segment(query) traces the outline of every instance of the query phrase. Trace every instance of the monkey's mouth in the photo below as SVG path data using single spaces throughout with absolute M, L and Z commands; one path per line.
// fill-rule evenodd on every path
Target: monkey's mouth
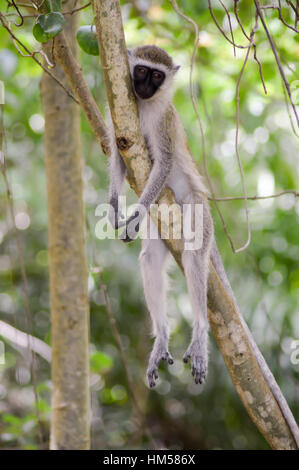
M 156 90 L 151 89 L 138 86 L 134 86 L 134 91 L 137 97 L 144 100 L 147 100 L 153 97 L 156 91 Z

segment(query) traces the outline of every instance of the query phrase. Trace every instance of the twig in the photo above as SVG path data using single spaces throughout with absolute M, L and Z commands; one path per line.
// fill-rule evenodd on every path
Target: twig
M 88 2 L 88 3 L 84 5 L 79 8 L 77 8 L 67 11 L 62 11 L 61 13 L 64 15 L 72 15 L 90 6 L 92 2 Z M 27 18 L 35 18 L 39 16 L 39 13 L 33 14 L 24 15 L 20 13 L 19 12 L 19 16 L 21 16 L 23 20 Z M 17 10 L 17 6 L 21 6 L 26 8 L 31 7 L 31 5 L 23 4 L 15 4 Z M 14 12 L 10 12 L 12 13 L 6 13 L 5 17 L 17 14 Z M 17 26 L 21 26 L 21 24 L 19 25 L 15 25 Z
M 254 59 L 257 63 L 258 64 L 260 76 L 264 90 L 265 94 L 267 94 L 267 91 L 263 75 L 262 69 L 262 65 L 257 56 L 257 51 L 255 42 L 253 40 L 252 44 L 254 51 Z M 243 33 L 247 40 L 251 41 L 250 37 L 247 34 L 240 19 L 238 12 L 238 6 L 239 0 L 234 0 L 234 12 L 238 23 L 241 29 L 242 33 Z
M 236 56 L 236 47 L 234 39 L 233 31 L 232 27 L 231 20 L 229 12 L 226 7 L 224 3 L 220 0 L 218 0 L 219 2 L 222 6 L 225 11 L 228 18 L 228 19 L 230 30 L 231 35 L 233 44 L 234 56 L 235 58 Z
M 247 240 L 245 244 L 241 247 L 239 249 L 235 250 L 231 240 L 231 246 L 234 252 L 236 253 L 240 252 L 244 250 L 249 246 L 251 238 L 251 230 L 250 225 L 248 208 L 247 199 L 247 191 L 246 187 L 244 174 L 240 156 L 239 151 L 238 139 L 239 137 L 239 127 L 240 121 L 239 104 L 240 98 L 239 93 L 240 85 L 242 76 L 246 66 L 250 53 L 251 47 L 249 47 L 246 54 L 245 59 L 238 78 L 236 88 L 236 126 L 235 143 L 235 147 L 241 178 L 244 195 L 245 210 L 247 227 Z M 253 29 L 250 36 L 251 40 L 251 45 L 252 43 L 255 32 Z M 257 28 L 257 22 L 256 25 Z
M 293 131 L 294 135 L 298 138 L 299 138 L 299 135 L 296 130 L 294 125 L 292 116 L 290 111 L 288 99 L 286 91 L 283 82 L 282 85 L 284 95 L 284 99 L 286 107 L 287 112 L 289 119 L 292 131 Z
M 258 0 L 254 0 L 256 7 L 257 12 L 260 18 L 262 23 L 268 39 L 272 50 L 281 76 L 288 94 L 296 119 L 298 127 L 299 127 L 299 119 L 294 102 L 293 101 L 291 93 L 289 84 L 287 80 L 284 72 L 273 40 L 266 25 L 262 11 Z
M 282 15 L 281 8 L 281 2 L 282 1 L 278 0 L 279 7 L 273 8 L 276 9 L 278 11 L 279 17 L 283 24 L 290 29 L 297 33 L 299 32 L 299 30 L 297 30 L 297 28 L 290 25 L 285 21 Z M 297 14 L 296 9 L 294 9 L 295 13 L 295 18 L 297 18 L 298 12 Z M 292 7 L 294 7 L 293 6 L 290 1 L 289 5 Z
M 91 2 L 88 2 L 88 3 L 78 8 L 73 9 L 69 11 L 63 11 L 62 14 L 66 15 L 70 14 L 71 15 L 84 9 L 90 6 L 91 4 Z
M 14 22 L 15 26 L 19 27 L 23 25 L 24 23 L 24 19 L 22 15 L 22 14 L 18 8 L 18 7 L 14 1 L 15 0 L 11 0 L 13 5 L 16 10 L 18 15 L 20 18 L 21 22 L 18 24 Z
M 258 200 L 276 198 L 280 197 L 286 194 L 291 194 L 295 196 L 295 197 L 299 197 L 299 192 L 295 190 L 285 190 L 279 193 L 267 196 L 247 196 L 246 199 L 249 200 Z M 234 197 L 229 197 L 215 198 L 216 201 L 224 202 L 226 201 L 241 200 L 245 200 L 244 196 L 236 196 Z M 213 199 L 209 197 L 208 200 L 213 200 Z
M 294 10 L 295 12 L 295 27 L 292 26 L 285 21 L 282 15 L 281 8 L 282 8 L 281 5 L 280 0 L 278 0 L 279 6 L 273 5 L 266 5 L 264 6 L 260 5 L 261 10 L 266 10 L 270 9 L 278 11 L 278 15 L 281 22 L 288 28 L 292 30 L 297 33 L 299 32 L 297 29 L 296 25 L 296 21 L 297 17 L 296 10 Z M 290 3 L 291 5 L 291 2 Z
M 208 0 L 208 5 L 210 12 L 211 15 L 215 24 L 221 33 L 227 41 L 235 47 L 237 48 L 246 49 L 250 46 L 248 44 L 247 46 L 239 45 L 237 44 L 228 37 L 223 29 L 219 24 L 214 14 L 213 9 L 211 4 L 211 0 Z
M 250 41 L 250 38 L 247 34 L 240 19 L 238 12 L 238 4 L 240 0 L 234 0 L 234 11 L 236 19 L 240 27 L 242 32 L 248 41 Z

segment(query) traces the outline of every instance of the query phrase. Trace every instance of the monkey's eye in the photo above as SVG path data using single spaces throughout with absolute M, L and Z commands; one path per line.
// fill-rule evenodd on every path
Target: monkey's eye
M 161 80 L 163 76 L 162 73 L 161 73 L 157 71 L 155 71 L 152 76 L 154 76 L 152 77 L 156 80 Z
M 138 67 L 137 71 L 138 69 L 138 74 L 143 75 L 146 73 L 146 69 L 143 67 Z

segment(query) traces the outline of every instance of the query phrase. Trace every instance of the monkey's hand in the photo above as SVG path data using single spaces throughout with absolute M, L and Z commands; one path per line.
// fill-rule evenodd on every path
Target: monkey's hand
M 207 372 L 207 365 L 208 361 L 207 354 L 207 346 L 203 337 L 192 341 L 187 350 L 184 356 L 183 360 L 186 364 L 190 358 L 191 363 L 191 368 L 194 379 L 196 384 L 201 383 L 205 380 Z
M 137 236 L 139 232 L 142 221 L 146 213 L 146 210 L 144 206 L 140 205 L 138 205 L 138 207 L 131 216 L 127 219 L 126 223 L 126 227 L 120 237 L 121 239 L 124 243 L 128 243 L 136 239 Z
M 109 221 L 114 229 L 116 230 L 121 227 L 125 225 L 125 222 L 124 217 L 119 207 L 118 200 L 119 199 L 115 197 L 111 197 L 110 202 L 109 214 L 108 217 Z
M 171 365 L 174 361 L 168 350 L 167 344 L 164 339 L 157 337 L 155 340 L 154 346 L 150 356 L 149 362 L 147 370 L 147 376 L 150 388 L 155 387 L 156 383 L 155 381 L 158 379 L 158 368 L 161 360 L 167 361 Z

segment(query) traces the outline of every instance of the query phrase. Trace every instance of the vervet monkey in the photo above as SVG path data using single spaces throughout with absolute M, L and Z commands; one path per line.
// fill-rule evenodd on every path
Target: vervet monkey
M 130 223 L 134 222 L 138 230 L 143 217 L 149 210 L 151 204 L 156 201 L 165 185 L 173 190 L 176 203 L 182 207 L 185 203 L 194 206 L 202 203 L 203 213 L 203 241 L 200 249 L 183 251 L 182 260 L 194 317 L 194 322 L 191 342 L 183 358 L 184 362 L 191 360 L 192 373 L 196 383 L 202 383 L 207 374 L 208 350 L 207 284 L 210 258 L 224 284 L 231 290 L 215 243 L 213 225 L 207 198 L 207 191 L 189 149 L 184 129 L 172 101 L 172 86 L 174 77 L 179 68 L 165 51 L 156 46 L 147 45 L 128 52 L 133 88 L 137 100 L 141 130 L 147 144 L 152 164 L 152 168 L 147 182 L 138 202 L 140 210 L 136 210 L 125 222 L 121 222 L 119 203 L 119 198 L 126 173 L 126 167 L 118 150 L 111 122 L 110 129 L 111 133 L 110 182 L 109 196 L 110 200 L 110 210 L 109 219 L 115 229 L 125 224 L 124 241 L 132 241 L 127 230 Z M 166 312 L 167 305 L 166 294 L 167 288 L 166 269 L 169 252 L 163 240 L 159 237 L 155 239 L 143 239 L 142 250 L 139 257 L 146 301 L 153 322 L 154 344 L 149 360 L 147 375 L 150 387 L 155 386 L 158 375 L 158 367 L 161 360 L 165 360 L 172 365 L 173 359 L 168 349 L 169 333 Z

